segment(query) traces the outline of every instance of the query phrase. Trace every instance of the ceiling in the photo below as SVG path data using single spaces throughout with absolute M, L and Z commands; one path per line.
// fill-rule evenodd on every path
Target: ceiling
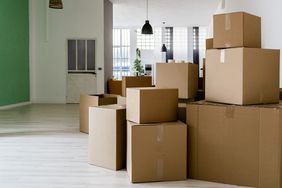
M 162 22 L 166 22 L 165 26 L 205 26 L 209 25 L 212 19 L 212 15 L 216 10 L 221 0 L 149 0 L 149 20 L 153 26 L 163 26 Z M 137 26 L 139 27 L 143 25 L 146 18 L 146 0 L 110 0 L 113 2 L 114 26 L 117 27 L 133 27 Z

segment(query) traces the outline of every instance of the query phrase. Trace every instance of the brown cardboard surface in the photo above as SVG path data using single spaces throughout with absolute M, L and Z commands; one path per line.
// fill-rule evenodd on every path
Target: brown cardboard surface
M 207 39 L 206 40 L 206 49 L 213 49 L 213 38 L 209 38 Z
M 122 95 L 122 81 L 120 80 L 115 80 L 112 79 L 108 80 L 108 93 L 111 94 Z
M 116 104 L 117 102 L 117 96 L 113 95 L 105 94 L 95 94 L 93 95 L 81 95 L 80 98 L 80 131 L 84 133 L 88 133 L 88 129 L 89 113 L 89 107 L 92 106 L 99 106 L 103 105 Z
M 114 170 L 117 170 L 125 168 L 126 160 L 126 110 L 124 106 L 118 105 L 111 105 L 95 107 L 89 107 L 89 144 L 88 151 L 89 155 L 88 159 L 89 163 L 98 166 Z
M 233 13 L 214 15 L 213 19 L 214 19 L 214 32 L 213 48 L 227 48 L 240 47 L 261 48 L 261 18 L 247 13 L 241 12 L 235 12 Z
M 198 103 L 190 103 L 187 107 L 187 123 L 189 127 L 188 145 L 189 153 L 188 161 L 189 171 L 189 177 L 195 179 L 218 182 L 237 185 L 261 188 L 281 188 L 281 170 L 282 126 L 282 108 L 281 104 L 273 105 L 264 105 L 244 106 L 228 105 L 200 102 Z
M 254 104 L 275 103 L 279 102 L 279 77 L 280 55 L 280 51 L 276 50 L 253 48 L 234 48 L 230 49 L 220 50 L 215 49 L 206 51 L 206 64 L 205 97 L 207 101 L 242 105 L 249 104 Z
M 171 122 L 141 125 L 133 123 L 128 121 L 127 130 L 127 171 L 131 182 L 135 183 L 142 182 L 166 181 L 186 180 L 186 167 L 187 139 L 187 125 L 181 122 Z
M 172 121 L 176 121 L 177 119 L 178 94 L 178 89 L 150 88 L 128 88 L 127 91 L 126 103 L 127 105 L 127 120 L 138 123 L 152 123 Z
M 189 63 L 157 63 L 156 66 L 156 87 L 161 88 L 178 88 L 179 90 L 179 98 L 187 99 L 196 97 L 198 88 L 198 75 L 199 69 L 198 65 Z
M 126 97 L 126 88 L 143 87 L 152 87 L 152 77 L 150 76 L 123 76 L 122 79 L 122 96 Z
M 118 96 L 117 99 L 117 104 L 121 105 L 125 105 L 126 107 L 126 97 L 120 96 Z

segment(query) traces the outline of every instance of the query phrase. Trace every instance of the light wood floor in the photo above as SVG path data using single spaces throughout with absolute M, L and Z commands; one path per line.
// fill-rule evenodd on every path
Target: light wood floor
M 201 188 L 233 188 L 238 187 L 192 180 L 177 182 L 170 182 L 139 184 L 131 184 L 127 177 L 126 171 L 119 171 L 117 172 L 104 169 L 87 164 L 87 135 L 79 132 L 78 116 L 79 110 L 78 105 L 29 105 L 8 110 L 0 111 L 0 188 L 92 188 L 96 187 L 103 188 L 124 188 L 128 187 L 145 188 L 151 187 L 155 188 L 172 187 Z

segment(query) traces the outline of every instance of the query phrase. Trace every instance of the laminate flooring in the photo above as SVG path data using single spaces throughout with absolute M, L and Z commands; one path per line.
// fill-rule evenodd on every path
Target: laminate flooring
M 87 149 L 88 135 L 79 132 L 79 106 L 71 104 L 34 104 L 0 111 L 0 188 L 97 188 L 159 188 L 171 187 L 178 188 L 234 188 L 239 186 L 234 186 L 207 182 L 192 180 L 172 182 L 133 184 L 130 183 L 125 170 L 115 172 L 87 164 Z

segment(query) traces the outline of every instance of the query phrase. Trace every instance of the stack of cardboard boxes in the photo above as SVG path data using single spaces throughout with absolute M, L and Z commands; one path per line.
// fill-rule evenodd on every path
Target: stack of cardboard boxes
M 186 173 L 187 159 L 187 125 L 177 120 L 178 89 L 161 88 L 129 88 L 127 91 L 127 117 L 127 172 L 132 183 L 141 182 L 164 181 L 185 180 L 187 177 Z
M 281 188 L 282 184 L 281 180 L 282 170 L 281 166 L 282 158 L 282 107 L 278 104 L 261 105 L 269 103 L 279 103 L 279 70 L 280 50 L 261 49 L 261 20 L 259 17 L 242 12 L 223 14 L 214 16 L 214 31 L 213 48 L 206 51 L 206 100 L 211 102 L 197 102 L 192 104 L 188 104 L 187 111 L 187 123 L 189 127 L 188 145 L 189 151 L 189 177 L 195 179 L 262 188 Z
M 178 119 L 183 122 L 186 122 L 186 107 L 188 102 L 194 101 L 195 97 L 197 96 L 198 86 L 199 68 L 197 64 L 187 63 L 157 63 L 156 66 L 156 87 L 161 88 L 178 88 L 179 93 L 178 98 L 179 98 L 178 107 Z

